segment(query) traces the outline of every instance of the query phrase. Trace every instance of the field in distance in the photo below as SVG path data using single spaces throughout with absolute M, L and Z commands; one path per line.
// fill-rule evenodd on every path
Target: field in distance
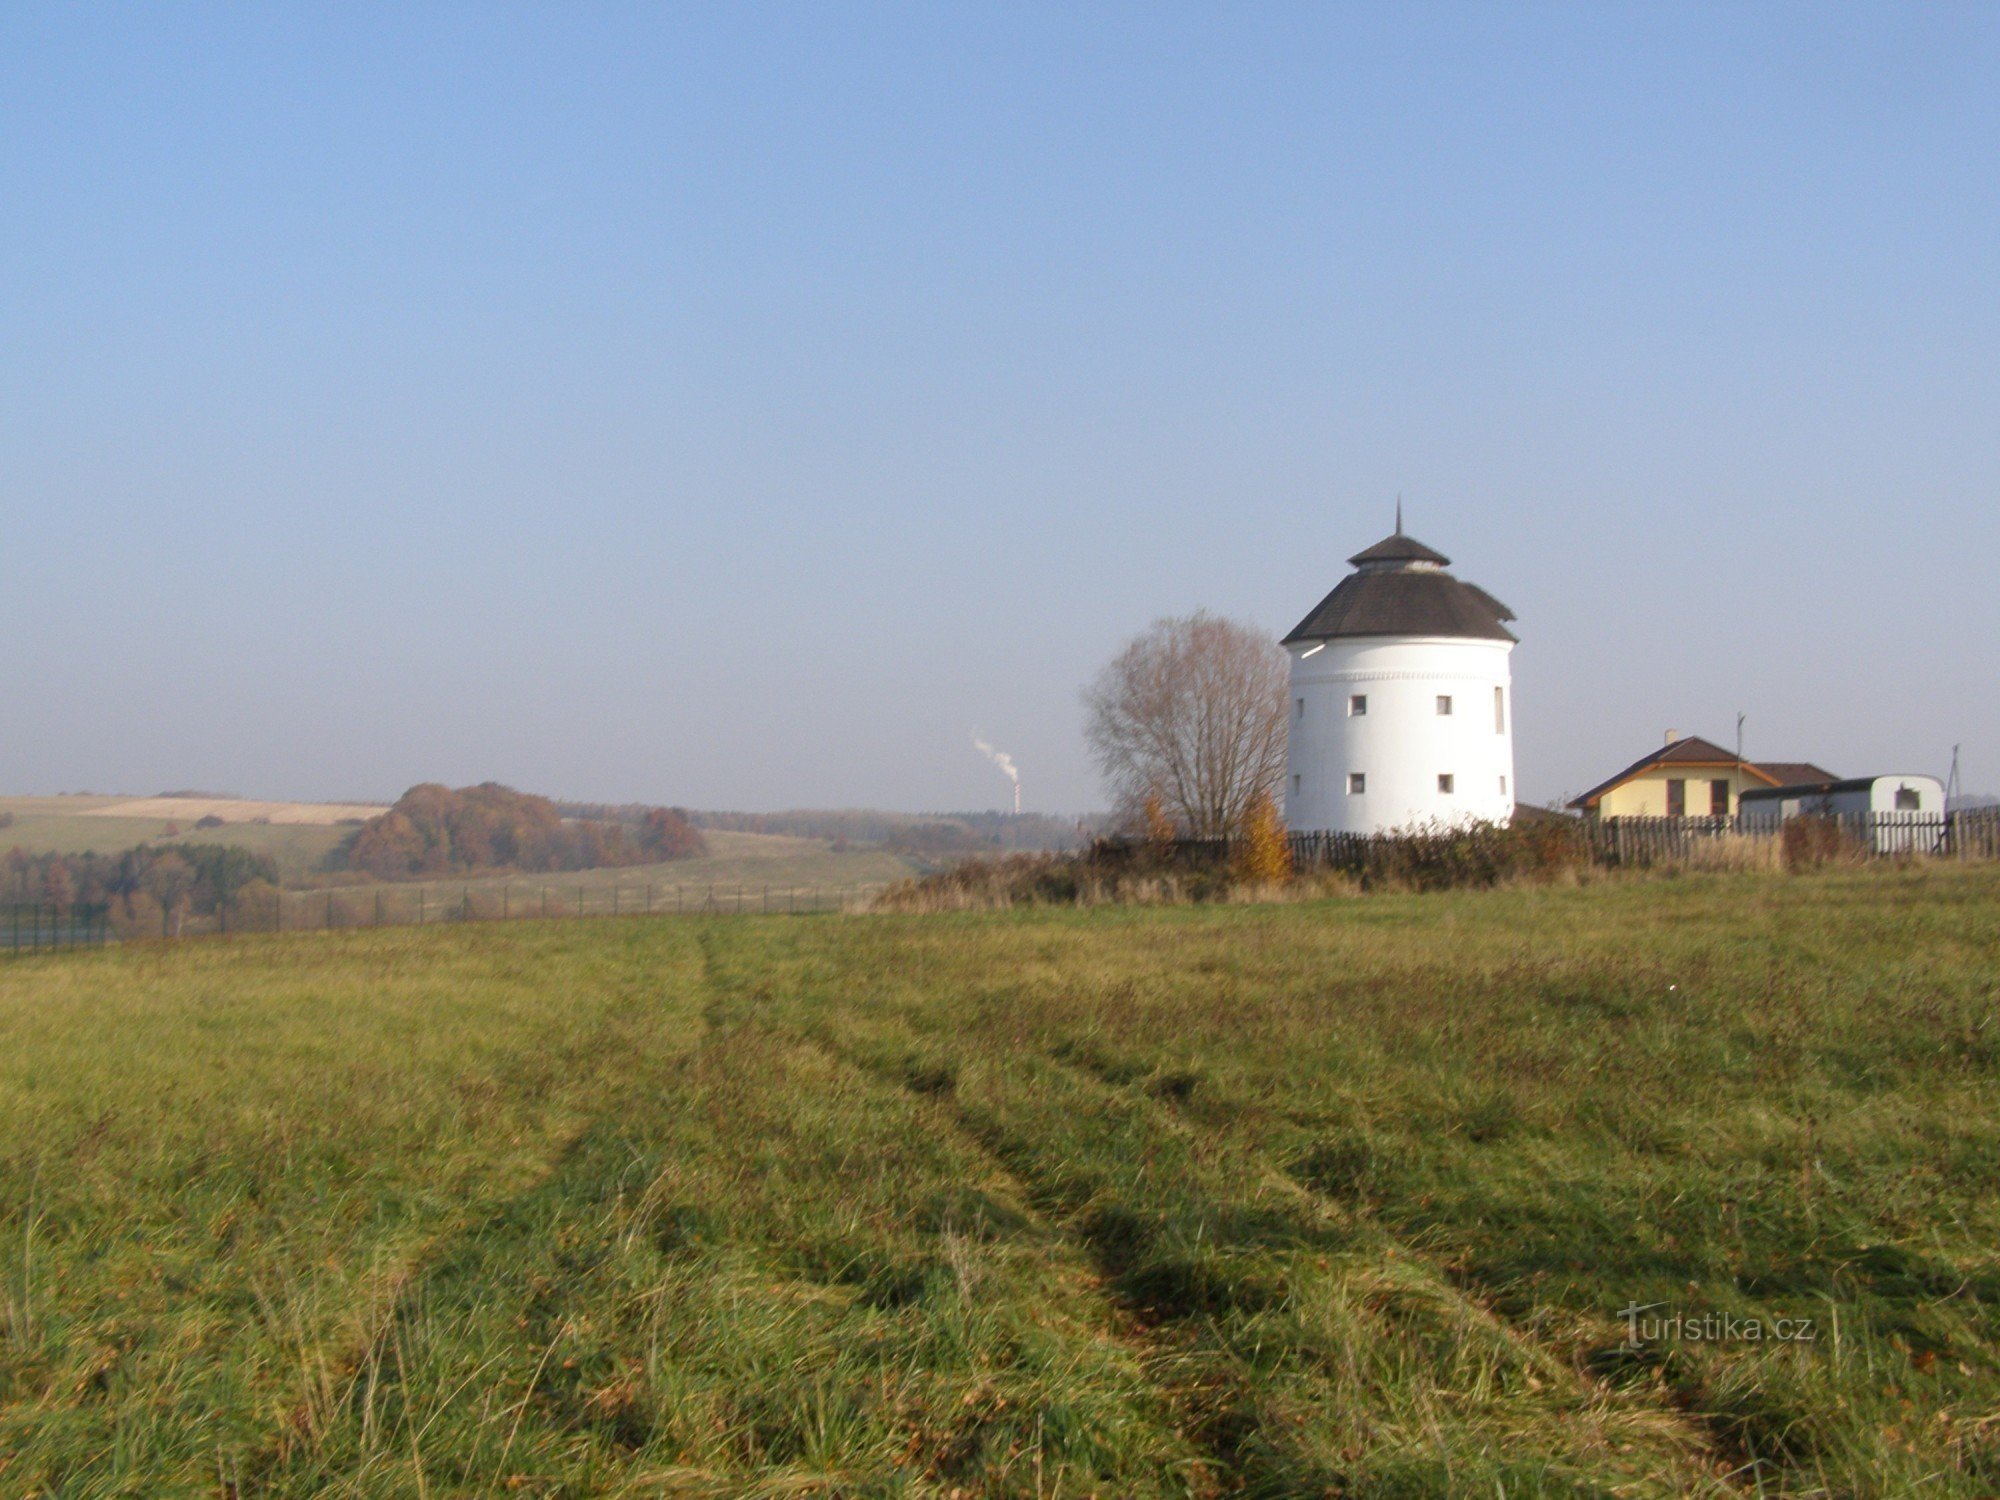
M 48 796 L 44 797 L 0 797 L 0 816 L 11 815 L 12 821 L 0 827 L 0 852 L 16 846 L 29 853 L 116 854 L 146 842 L 181 842 L 235 845 L 274 858 L 284 879 L 295 880 L 315 870 L 354 830 L 342 821 L 372 816 L 384 809 L 365 805 L 249 802 L 232 799 L 158 797 Z M 213 815 L 225 819 L 220 826 L 196 828 L 199 819 Z
M 360 804 L 263 803 L 226 799 L 57 796 L 0 798 L 0 815 L 12 814 L 12 822 L 0 827 L 0 852 L 16 846 L 30 853 L 115 854 L 147 842 L 187 842 L 235 845 L 273 858 L 288 886 L 338 886 L 353 920 L 372 919 L 378 891 L 391 918 L 400 919 L 401 908 L 420 901 L 435 912 L 447 898 L 472 890 L 477 905 L 507 886 L 532 903 L 543 889 L 573 906 L 581 890 L 586 912 L 611 911 L 614 891 L 643 893 L 648 886 L 671 906 L 671 889 L 742 893 L 745 902 L 768 887 L 780 892 L 851 891 L 878 887 L 912 873 L 916 863 L 897 854 L 863 846 L 837 848 L 830 839 L 707 830 L 708 855 L 664 865 L 530 875 L 489 872 L 427 881 L 378 884 L 358 875 L 325 871 L 326 858 L 354 832 L 352 821 L 385 810 Z M 225 818 L 220 827 L 196 828 L 196 821 L 209 814 Z
M 366 926 L 378 920 L 399 924 L 462 910 L 481 919 L 537 914 L 630 915 L 650 908 L 656 912 L 710 910 L 735 912 L 849 905 L 918 870 L 916 862 L 887 850 L 835 847 L 828 839 L 704 830 L 709 853 L 661 864 L 543 873 L 495 872 L 381 883 L 346 874 L 318 877 L 315 890 L 289 898 L 288 927 L 321 925 L 330 898 L 336 926 Z
M 2000 1014 L 2000 870 L 1957 866 L 1781 877 L 1721 876 L 1288 905 L 901 916 L 534 922 L 248 937 L 0 961 L 0 1470 L 8 1493 L 1321 1496 L 1990 1496 L 2000 1485 Z

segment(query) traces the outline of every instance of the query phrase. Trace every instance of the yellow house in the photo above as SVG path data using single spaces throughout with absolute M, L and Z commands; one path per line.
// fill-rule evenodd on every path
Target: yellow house
M 1833 774 L 1809 762 L 1742 762 L 1731 752 L 1705 739 L 1669 733 L 1666 744 L 1567 804 L 1589 817 L 1735 817 L 1741 793 L 1751 789 L 1833 781 Z

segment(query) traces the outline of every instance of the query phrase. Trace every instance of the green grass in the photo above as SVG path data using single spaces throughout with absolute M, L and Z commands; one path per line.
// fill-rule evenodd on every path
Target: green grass
M 2000 871 L 1883 869 L 1803 878 L 1719 877 L 1293 905 L 938 916 L 492 924 L 199 942 L 0 962 L 0 1491 L 10 1494 L 1367 1495 L 1990 1495 L 2000 1488 L 2000 1005 Z M 1814 1319 L 1813 1342 L 1625 1341 L 1617 1309 L 1637 1301 L 1689 1316 Z

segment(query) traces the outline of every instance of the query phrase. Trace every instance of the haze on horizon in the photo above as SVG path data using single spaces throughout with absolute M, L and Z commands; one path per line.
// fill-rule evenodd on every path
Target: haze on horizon
M 706 807 L 1001 807 L 1012 793 L 972 734 L 1014 757 L 1030 811 L 1102 805 L 1080 733 L 1079 687 L 1148 620 L 1201 607 L 1286 631 L 1407 506 L 1409 528 L 1515 609 L 1518 781 L 1529 802 L 1583 789 L 1677 729 L 1727 740 L 1741 709 L 1751 757 L 1815 760 L 1843 773 L 1944 770 L 1958 741 L 1973 790 L 2000 790 L 2000 707 L 1992 690 L 2000 532 L 2000 13 L 1988 6 L 1542 7 L 325 7 L 12 10 L 0 59 L 0 703 L 0 791 L 223 789 L 259 797 L 389 799 L 419 779 Z

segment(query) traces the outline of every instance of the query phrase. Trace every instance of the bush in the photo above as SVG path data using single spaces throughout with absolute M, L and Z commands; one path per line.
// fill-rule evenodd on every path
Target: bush
M 1844 827 L 1838 818 L 1830 816 L 1798 816 L 1786 820 L 1782 826 L 1781 839 L 1785 867 L 1792 871 L 1817 869 L 1832 863 L 1853 863 L 1867 852 L 1864 843 Z

